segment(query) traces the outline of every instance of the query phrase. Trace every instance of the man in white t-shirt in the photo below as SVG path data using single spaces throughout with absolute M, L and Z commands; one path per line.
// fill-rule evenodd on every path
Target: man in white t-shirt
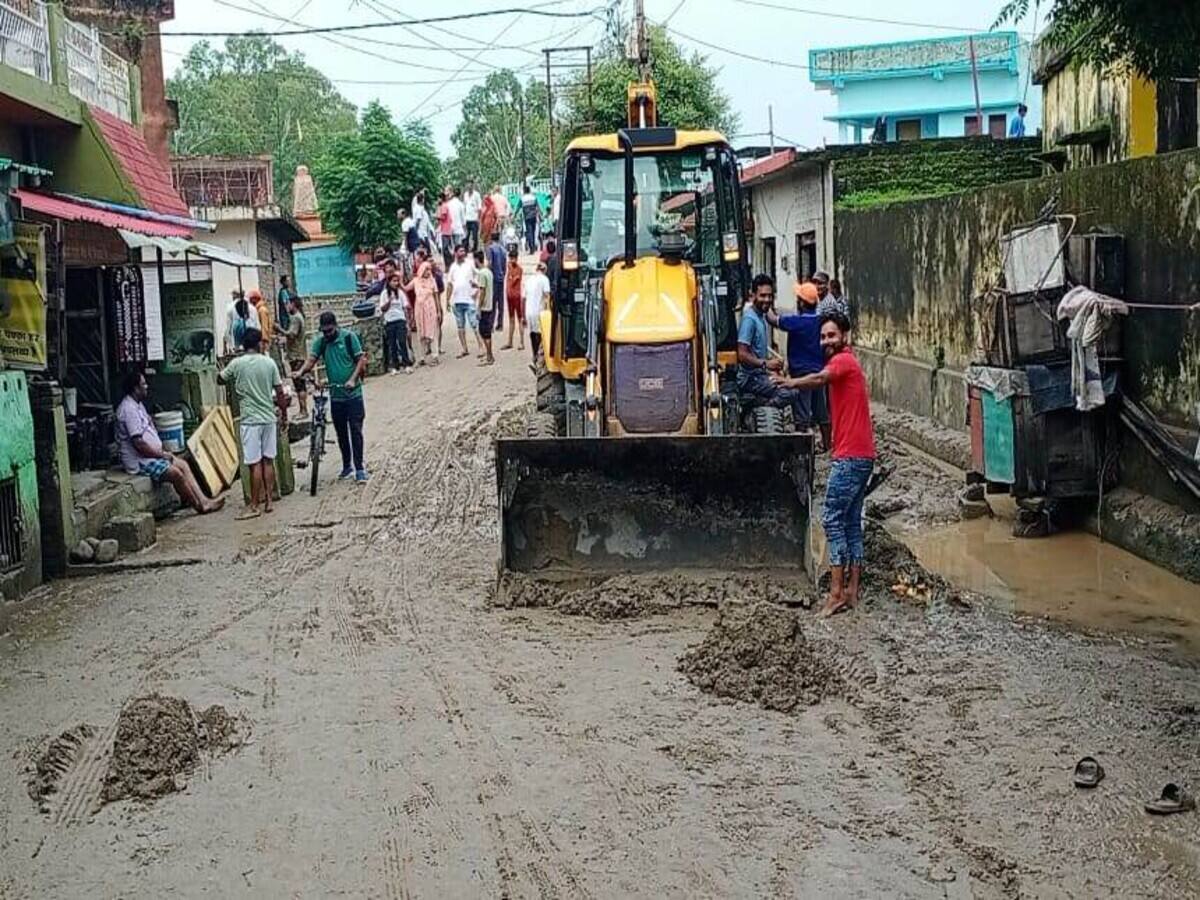
M 482 206 L 482 198 L 474 182 L 472 181 L 467 183 L 463 199 L 467 249 L 470 254 L 480 249 L 480 214 Z
M 450 218 L 452 246 L 457 247 L 465 243 L 466 237 L 466 210 L 465 205 L 455 189 L 447 188 L 449 196 L 446 203 Z
M 455 259 L 448 270 L 445 281 L 446 302 L 447 310 L 452 311 L 456 322 L 461 350 L 457 358 L 462 358 L 469 355 L 466 337 L 467 327 L 476 334 L 477 349 L 481 350 L 483 345 L 479 342 L 477 311 L 475 303 L 475 268 L 473 260 L 467 255 L 464 247 L 460 242 L 455 251 Z
M 523 279 L 523 296 L 525 316 L 530 333 L 530 344 L 535 364 L 541 348 L 541 333 L 540 314 L 545 304 L 549 304 L 551 291 L 550 283 L 546 274 L 547 268 L 545 263 L 538 262 L 535 273 Z

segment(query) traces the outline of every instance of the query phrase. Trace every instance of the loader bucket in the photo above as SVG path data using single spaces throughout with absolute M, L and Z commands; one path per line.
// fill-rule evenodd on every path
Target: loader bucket
M 811 574 L 808 558 L 813 439 L 805 434 L 686 437 L 503 439 L 495 443 L 501 522 L 501 570 L 570 579 L 688 569 L 723 571 L 782 570 L 793 575 Z

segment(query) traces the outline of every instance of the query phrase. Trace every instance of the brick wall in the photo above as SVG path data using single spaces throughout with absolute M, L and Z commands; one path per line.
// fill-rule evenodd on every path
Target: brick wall
M 259 273 L 260 289 L 266 296 L 276 297 L 279 288 L 279 277 L 286 274 L 294 287 L 295 283 L 293 255 L 291 244 L 282 240 L 265 224 L 259 223 L 256 229 L 257 250 L 256 255 L 259 260 L 271 262 L 273 267 L 270 271 L 262 268 Z
M 1040 138 L 998 140 L 983 138 L 956 138 L 837 147 L 833 160 L 833 174 L 835 205 L 837 209 L 865 208 L 892 201 L 938 196 L 1042 175 L 1042 165 L 1031 157 L 1041 150 Z

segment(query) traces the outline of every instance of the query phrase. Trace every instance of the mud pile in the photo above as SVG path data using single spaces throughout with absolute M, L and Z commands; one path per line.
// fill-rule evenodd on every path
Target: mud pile
M 217 704 L 197 714 L 185 699 L 152 694 L 131 700 L 120 713 L 109 766 L 102 793 L 105 803 L 130 797 L 151 798 L 181 790 L 187 778 L 200 762 L 203 754 L 218 755 L 242 743 L 241 724 Z
M 603 620 L 624 619 L 663 613 L 691 605 L 718 607 L 725 602 L 790 604 L 810 607 L 814 599 L 811 589 L 799 582 L 785 584 L 765 577 L 756 579 L 748 576 L 713 576 L 708 578 L 675 573 L 647 575 L 620 575 L 585 587 L 566 586 L 515 573 L 505 573 L 492 598 L 493 605 L 508 608 L 549 608 L 566 615 L 579 615 Z
M 85 723 L 64 731 L 48 743 L 46 747 L 33 763 L 29 771 L 27 787 L 30 796 L 39 806 L 43 805 L 47 797 L 57 792 L 60 781 L 72 767 L 78 758 L 82 747 L 95 733 L 93 728 Z
M 936 599 L 965 603 L 963 592 L 955 588 L 940 576 L 925 569 L 909 548 L 888 532 L 883 525 L 868 519 L 865 524 L 864 539 L 866 561 L 862 578 L 861 593 L 868 598 L 878 598 L 890 595 L 904 600 L 926 603 Z
M 813 705 L 842 691 L 845 685 L 832 663 L 833 649 L 806 636 L 795 611 L 769 603 L 741 604 L 721 604 L 717 620 L 705 639 L 679 659 L 678 668 L 692 683 L 705 692 L 758 704 L 771 710 L 790 711 L 799 706 Z

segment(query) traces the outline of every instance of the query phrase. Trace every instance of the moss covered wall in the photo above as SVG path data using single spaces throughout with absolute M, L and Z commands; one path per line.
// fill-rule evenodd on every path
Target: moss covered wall
M 859 327 L 856 340 L 866 347 L 960 370 L 971 360 L 976 340 L 973 299 L 1000 278 L 999 236 L 1016 224 L 1031 221 L 1056 190 L 1062 191 L 1058 212 L 1079 215 L 1079 232 L 1105 227 L 1126 235 L 1126 299 L 1184 306 L 1200 301 L 1200 151 L 1191 150 L 1072 171 L 1051 177 L 1015 182 L 937 199 L 892 203 L 861 211 L 841 211 L 835 216 L 837 265 L 847 291 L 854 300 Z M 1200 403 L 1200 312 L 1137 310 L 1124 325 L 1125 387 L 1168 423 L 1195 430 L 1195 404 Z
M 890 200 L 940 196 L 959 191 L 1040 176 L 1043 167 L 1031 157 L 1041 149 L 1040 139 L 998 140 L 984 137 L 930 140 L 835 148 L 833 153 L 834 192 L 836 209 L 866 208 Z

